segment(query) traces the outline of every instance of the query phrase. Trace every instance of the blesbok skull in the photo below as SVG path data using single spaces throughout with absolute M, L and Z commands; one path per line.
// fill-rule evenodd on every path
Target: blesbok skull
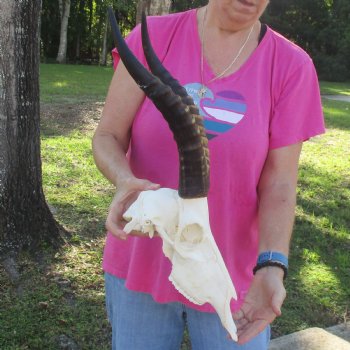
M 124 219 L 128 222 L 123 230 L 128 233 L 135 229 L 152 237 L 156 231 L 163 240 L 163 253 L 172 262 L 172 269 L 169 279 L 178 291 L 193 303 L 201 305 L 207 302 L 211 304 L 217 312 L 223 325 L 229 333 L 232 339 L 237 340 L 236 329 L 230 310 L 230 303 L 232 298 L 237 299 L 236 292 L 221 255 L 210 230 L 207 200 L 205 197 L 192 199 L 182 199 L 176 190 L 162 188 L 155 191 L 142 191 L 138 198 L 124 214 Z

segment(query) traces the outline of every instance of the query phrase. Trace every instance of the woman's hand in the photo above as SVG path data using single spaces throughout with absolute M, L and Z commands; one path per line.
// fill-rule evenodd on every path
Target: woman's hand
M 114 235 L 120 239 L 126 240 L 127 234 L 123 230 L 126 222 L 123 218 L 123 214 L 136 199 L 141 191 L 152 190 L 156 190 L 160 188 L 160 185 L 151 182 L 147 180 L 140 179 L 134 177 L 119 181 L 116 193 L 109 208 L 109 211 L 106 222 L 106 229 Z M 139 232 L 134 231 L 129 234 L 143 236 L 145 235 Z
M 289 245 L 295 216 L 296 191 L 299 156 L 302 146 L 301 142 L 296 144 L 269 150 L 260 178 L 258 187 L 259 203 L 259 252 L 270 251 L 278 251 L 288 256 Z M 286 295 L 283 280 L 284 271 L 280 267 L 268 266 L 257 271 L 240 310 L 233 315 L 238 329 L 238 343 L 243 344 L 250 340 L 264 330 L 276 317 L 281 315 L 281 307 Z
M 276 317 L 281 315 L 281 307 L 286 296 L 286 292 L 283 283 L 283 270 L 278 267 L 264 267 L 256 272 L 249 290 L 241 307 L 238 311 L 233 314 L 234 319 L 237 327 L 238 343 L 243 344 L 247 342 L 256 336 L 268 326 Z

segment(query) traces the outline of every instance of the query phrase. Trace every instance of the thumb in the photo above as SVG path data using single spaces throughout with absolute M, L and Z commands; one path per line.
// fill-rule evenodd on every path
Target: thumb
M 160 185 L 152 182 L 148 180 L 140 180 L 139 187 L 140 190 L 156 190 L 160 188 Z
M 274 313 L 278 316 L 279 316 L 282 314 L 281 309 L 281 307 L 286 296 L 286 292 L 284 288 L 281 288 L 273 295 L 271 304 Z

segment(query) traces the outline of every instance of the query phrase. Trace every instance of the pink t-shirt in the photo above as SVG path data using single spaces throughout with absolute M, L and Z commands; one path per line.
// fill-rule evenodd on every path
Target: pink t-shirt
M 300 48 L 269 28 L 258 47 L 238 71 L 228 76 L 206 84 L 214 75 L 209 65 L 204 61 L 203 83 L 208 89 L 204 97 L 200 98 L 197 93 L 201 85 L 200 58 L 201 48 L 197 27 L 196 10 L 186 12 L 159 17 L 148 18 L 148 22 L 151 41 L 158 56 L 169 71 L 187 90 L 197 104 L 204 119 L 209 141 L 210 161 L 210 190 L 208 196 L 210 222 L 213 234 L 237 290 L 238 300 L 232 303 L 232 310 L 238 309 L 248 290 L 252 277 L 252 270 L 256 262 L 259 236 L 257 212 L 258 206 L 257 185 L 269 150 L 297 143 L 324 132 L 324 126 L 317 75 L 310 57 Z M 208 304 L 201 306 L 195 305 L 179 294 L 168 279 L 171 269 L 171 262 L 162 254 L 162 243 L 160 238 L 146 239 L 131 237 L 126 241 L 122 241 L 108 234 L 104 253 L 103 270 L 126 280 L 127 289 L 150 293 L 157 302 L 178 301 L 196 309 L 213 312 L 213 308 Z M 169 188 L 178 189 L 179 165 L 177 147 L 167 123 L 147 97 L 134 120 L 129 153 L 130 165 L 136 177 L 148 179 Z M 129 36 L 127 40 L 129 46 L 141 62 L 146 66 L 141 44 L 139 25 Z M 119 60 L 118 53 L 113 51 L 115 67 Z

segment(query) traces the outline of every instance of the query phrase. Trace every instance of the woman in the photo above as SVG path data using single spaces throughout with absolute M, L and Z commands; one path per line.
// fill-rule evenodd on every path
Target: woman
M 100 170 L 116 187 L 117 191 L 109 209 L 106 225 L 108 232 L 103 265 L 106 275 L 106 289 L 107 309 L 113 332 L 113 349 L 179 349 L 186 321 L 193 349 L 268 349 L 269 325 L 281 312 L 281 307 L 286 295 L 283 282 L 288 266 L 288 252 L 294 218 L 298 163 L 303 141 L 324 131 L 317 77 L 311 60 L 305 52 L 261 23 L 259 19 L 268 4 L 268 0 L 210 0 L 206 7 L 168 16 L 150 18 L 148 23 L 152 43 L 158 56 L 173 76 L 177 78 L 194 100 L 203 116 L 209 143 L 211 169 L 208 199 L 212 232 L 236 287 L 238 299 L 231 307 L 238 330 L 238 344 L 228 339 L 218 317 L 208 305 L 194 305 L 177 292 L 168 280 L 171 267 L 170 262 L 162 255 L 161 240 L 141 238 L 137 232 L 127 237 L 123 229 L 122 215 L 141 190 L 156 190 L 160 187 L 178 188 L 178 162 L 176 146 L 168 127 L 163 118 L 132 79 L 114 51 L 116 69 L 108 94 L 101 121 L 94 136 L 93 145 L 95 161 Z M 127 39 L 128 44 L 140 61 L 145 65 L 140 36 L 140 31 L 138 26 Z

